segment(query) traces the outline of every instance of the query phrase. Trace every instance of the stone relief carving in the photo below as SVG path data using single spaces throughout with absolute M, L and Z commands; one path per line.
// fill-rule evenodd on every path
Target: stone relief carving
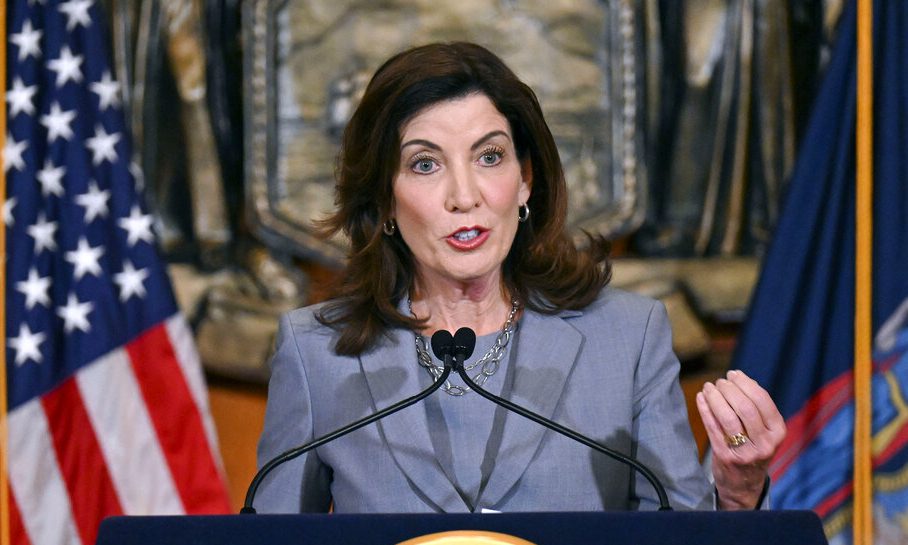
M 555 2 L 469 0 L 453 3 L 419 0 L 388 2 L 314 0 L 306 2 L 281 2 L 258 0 L 247 3 L 246 23 L 248 80 L 247 186 L 262 237 L 287 250 L 330 262 L 341 261 L 345 245 L 342 239 L 323 242 L 312 235 L 311 220 L 324 216 L 333 206 L 334 160 L 341 132 L 373 72 L 391 54 L 407 47 L 432 41 L 473 40 L 493 49 L 536 91 L 562 155 L 571 193 L 569 224 L 578 231 L 584 229 L 614 237 L 632 231 L 642 220 L 646 194 L 642 107 L 644 66 L 641 3 L 628 0 Z
M 787 177 L 794 163 L 799 132 L 806 120 L 824 60 L 841 8 L 842 0 L 686 0 L 658 3 L 659 12 L 653 19 L 653 52 L 661 56 L 656 78 L 650 78 L 649 129 L 650 202 L 644 227 L 633 236 L 632 247 L 641 255 L 671 257 L 762 255 L 777 219 Z
M 334 159 L 339 135 L 375 67 L 392 53 L 410 45 L 439 40 L 472 40 L 496 50 L 537 92 L 563 156 L 571 198 L 570 225 L 627 241 L 637 255 L 681 257 L 667 260 L 618 260 L 614 283 L 665 300 L 676 331 L 676 349 L 683 360 L 701 357 L 711 349 L 706 322 L 736 323 L 742 317 L 759 262 L 754 258 L 689 261 L 691 255 L 753 255 L 772 223 L 772 211 L 792 157 L 797 128 L 841 7 L 841 0 L 683 0 L 518 0 L 441 2 L 425 0 L 209 0 L 106 0 L 114 21 L 115 55 L 147 169 L 149 191 L 174 263 L 172 271 L 179 300 L 194 324 L 202 357 L 209 371 L 257 381 L 268 376 L 265 363 L 279 313 L 312 299 L 306 273 L 342 261 L 344 240 L 321 241 L 313 233 L 310 222 L 332 208 Z M 777 56 L 790 56 L 791 81 L 768 71 Z M 740 161 L 763 157 L 759 170 Z M 761 100 L 781 106 L 767 114 Z M 746 132 L 730 121 L 746 120 Z M 762 141 L 753 154 L 746 146 Z M 785 136 L 775 142 L 766 134 Z
M 116 73 L 121 82 L 138 164 L 144 173 L 145 194 L 156 215 L 156 226 L 163 252 L 171 262 L 170 271 L 178 302 L 193 326 L 202 359 L 207 370 L 241 379 L 262 380 L 267 377 L 265 364 L 279 313 L 305 304 L 308 279 L 285 254 L 256 240 L 243 220 L 242 149 L 241 58 L 237 53 L 240 33 L 239 0 L 105 0 L 111 22 Z

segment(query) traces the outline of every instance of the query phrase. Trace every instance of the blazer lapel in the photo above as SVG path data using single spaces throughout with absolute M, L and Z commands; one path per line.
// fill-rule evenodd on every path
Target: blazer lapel
M 419 492 L 444 512 L 466 512 L 468 508 L 440 466 L 431 441 L 425 407 L 420 402 L 386 417 L 376 423 L 397 465 Z M 360 356 L 363 372 L 376 409 L 380 410 L 398 401 L 416 394 L 429 385 L 429 377 L 417 363 L 412 332 L 401 329 L 393 329 L 378 347 Z
M 567 380 L 572 371 L 583 339 L 581 334 L 562 318 L 580 313 L 566 312 L 558 316 L 541 315 L 528 310 L 521 319 L 516 348 L 516 359 L 512 360 L 514 366 L 507 371 L 513 374 L 513 385 L 508 396 L 509 400 L 547 418 L 551 418 L 560 400 Z M 517 414 L 506 411 L 500 446 L 486 485 L 480 494 L 478 506 L 494 507 L 515 484 L 524 473 L 539 447 L 547 428 Z

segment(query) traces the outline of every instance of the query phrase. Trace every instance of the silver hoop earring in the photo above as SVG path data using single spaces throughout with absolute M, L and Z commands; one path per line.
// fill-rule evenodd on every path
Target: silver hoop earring
M 397 226 L 396 222 L 393 218 L 386 221 L 382 224 L 382 230 L 385 235 L 389 236 L 393 236 L 397 230 Z
M 527 204 L 524 203 L 518 207 L 518 222 L 522 223 L 526 222 L 530 216 L 530 210 Z

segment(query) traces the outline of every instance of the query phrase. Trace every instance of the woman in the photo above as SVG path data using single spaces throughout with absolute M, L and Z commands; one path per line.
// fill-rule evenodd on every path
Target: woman
M 294 311 L 282 318 L 272 370 L 265 427 L 259 447 L 260 462 L 375 412 L 428 386 L 439 371 L 424 342 L 434 331 L 471 327 L 479 336 L 474 354 L 466 363 L 485 388 L 640 460 L 661 477 L 676 508 L 756 508 L 765 492 L 767 464 L 784 435 L 784 422 L 766 392 L 739 371 L 705 387 L 696 399 L 713 447 L 714 490 L 699 466 L 677 378 L 678 369 L 664 308 L 656 302 L 608 287 L 607 243 L 592 236 L 586 251 L 578 251 L 565 231 L 566 187 L 556 146 L 534 95 L 494 54 L 472 43 L 426 45 L 395 55 L 376 72 L 345 131 L 338 164 L 337 211 L 324 223 L 327 233 L 342 231 L 352 240 L 348 267 L 339 296 L 325 304 Z M 335 512 L 420 512 L 637 509 L 657 506 L 651 486 L 626 467 L 476 396 L 454 377 L 444 389 L 416 405 L 330 443 L 277 469 L 262 484 L 255 504 L 260 511 L 326 511 L 332 503 Z

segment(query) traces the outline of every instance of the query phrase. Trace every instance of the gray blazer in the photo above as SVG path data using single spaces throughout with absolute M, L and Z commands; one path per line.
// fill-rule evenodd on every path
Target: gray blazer
M 712 509 L 714 492 L 699 464 L 678 379 L 679 364 L 671 349 L 671 334 L 665 311 L 659 302 L 606 287 L 596 301 L 582 311 L 568 311 L 552 316 L 526 310 L 521 318 L 513 357 L 511 400 L 643 462 L 661 478 L 675 509 Z M 272 367 L 264 431 L 258 447 L 259 464 L 288 449 L 324 435 L 413 394 L 430 384 L 428 374 L 417 364 L 412 331 L 395 329 L 368 352 L 356 357 L 337 356 L 332 350 L 336 333 L 314 320 L 318 306 L 296 310 L 282 317 Z M 261 512 L 327 511 L 333 500 L 334 512 L 469 512 L 433 449 L 426 409 L 419 403 L 278 467 L 261 485 L 254 505 Z M 528 511 L 653 509 L 659 505 L 651 485 L 625 466 L 515 414 L 504 414 L 498 447 L 475 510 Z M 471 393 L 469 402 L 491 403 Z

